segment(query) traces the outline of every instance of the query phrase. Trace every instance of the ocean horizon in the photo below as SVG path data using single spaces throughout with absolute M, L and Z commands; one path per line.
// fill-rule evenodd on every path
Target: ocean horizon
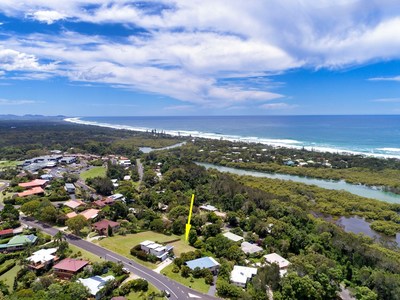
M 277 147 L 302 148 L 323 152 L 344 153 L 358 154 L 386 158 L 400 158 L 400 115 L 339 115 L 335 116 L 321 115 L 303 116 L 166 116 L 144 117 L 73 117 L 64 119 L 65 121 L 80 124 L 144 132 L 154 130 L 176 136 L 187 136 L 212 139 L 220 139 L 253 143 L 260 143 Z

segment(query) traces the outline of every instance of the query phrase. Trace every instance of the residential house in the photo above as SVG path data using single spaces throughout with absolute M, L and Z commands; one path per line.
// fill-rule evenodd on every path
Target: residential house
M 224 235 L 222 236 L 224 236 L 230 240 L 236 242 L 243 240 L 244 238 L 238 235 L 234 234 L 230 232 L 226 232 L 222 234 Z
M 219 210 L 215 207 L 211 205 L 206 204 L 208 205 L 203 205 L 199 207 L 200 209 L 210 212 L 214 212 Z
M 0 251 L 3 252 L 8 252 L 22 250 L 27 246 L 25 245 L 33 245 L 37 242 L 37 237 L 35 235 L 31 234 L 32 235 L 20 235 L 12 237 L 6 244 L 0 244 Z
M 69 212 L 71 213 L 67 213 L 66 215 L 68 219 L 70 219 L 78 215 L 76 212 Z
M 101 210 L 93 209 L 88 209 L 84 211 L 79 214 L 83 216 L 88 220 L 92 220 L 95 219 L 98 215 L 98 214 L 100 211 Z
M 109 275 L 105 277 L 95 276 L 88 278 L 83 279 L 81 278 L 78 279 L 78 282 L 82 283 L 84 286 L 88 288 L 90 294 L 96 298 L 96 300 L 102 299 L 103 295 L 102 296 L 101 290 L 106 284 L 108 281 L 116 279 L 115 278 L 115 277 L 111 275 Z
M 235 285 L 240 287 L 245 288 L 247 283 L 251 278 L 257 274 L 257 268 L 248 267 L 235 265 L 232 271 L 231 272 L 230 278 L 230 282 Z
M 284 276 L 287 272 L 288 267 L 290 264 L 290 262 L 278 254 L 276 253 L 272 253 L 264 256 L 266 263 L 270 265 L 270 264 L 274 263 L 278 265 L 280 270 L 280 276 Z
M 35 195 L 44 195 L 45 192 L 44 191 L 41 187 L 35 187 L 31 189 L 29 189 L 27 190 L 17 194 L 18 197 L 25 197 Z
M 76 189 L 74 185 L 75 184 L 70 183 L 66 183 L 64 189 L 68 192 L 66 193 L 73 194 L 75 193 L 75 189 Z
M 0 239 L 1 239 L 13 236 L 14 234 L 14 230 L 12 229 L 3 229 L 5 230 L 0 230 Z
M 208 269 L 215 275 L 217 274 L 219 269 L 220 265 L 214 258 L 210 257 L 202 257 L 194 260 L 188 261 L 185 264 L 192 270 L 196 269 L 197 267 L 201 269 Z
M 263 248 L 259 247 L 258 245 L 247 242 L 242 242 L 241 244 L 241 248 L 243 252 L 249 255 L 255 255 L 263 251 Z
M 79 200 L 70 200 L 66 202 L 65 201 L 64 205 L 74 210 L 79 207 L 82 206 L 86 205 L 85 204 L 83 201 Z
M 38 187 L 44 188 L 45 186 L 48 182 L 47 180 L 39 179 L 35 179 L 35 180 L 29 182 L 21 183 L 20 183 L 17 185 L 26 189 L 28 189 Z
M 88 261 L 76 259 L 69 258 L 65 258 L 65 259 L 61 261 L 57 264 L 53 266 L 53 268 L 55 275 L 63 279 L 68 279 L 84 269 L 84 267 L 88 265 L 89 263 Z
M 140 243 L 141 249 L 142 250 L 147 253 L 155 256 L 162 261 L 163 261 L 167 258 L 169 253 L 173 250 L 173 246 L 164 246 L 159 244 L 152 241 L 147 240 Z
M 107 235 L 108 237 L 108 228 L 110 227 L 113 232 L 114 232 L 119 229 L 120 225 L 120 223 L 112 221 L 105 219 L 104 219 L 100 221 L 92 224 L 92 226 L 93 230 L 97 231 L 100 235 Z
M 34 254 L 26 259 L 30 262 L 28 266 L 30 269 L 37 270 L 45 268 L 49 266 L 59 259 L 58 258 L 55 254 L 58 248 L 52 248 L 48 249 L 42 249 L 37 251 L 33 253 Z

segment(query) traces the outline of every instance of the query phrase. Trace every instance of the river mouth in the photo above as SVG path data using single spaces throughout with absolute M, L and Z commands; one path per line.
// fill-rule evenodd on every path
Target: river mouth
M 239 169 L 211 164 L 210 163 L 194 162 L 198 165 L 203 166 L 207 169 L 213 168 L 221 172 L 225 172 L 239 175 L 259 177 L 297 182 L 309 185 L 314 185 L 325 189 L 336 190 L 342 190 L 363 197 L 381 201 L 391 203 L 395 203 L 400 204 L 400 195 L 384 191 L 375 187 L 371 187 L 364 185 L 359 185 L 347 183 L 343 180 L 339 181 L 328 180 L 285 174 L 275 173 L 271 173 Z

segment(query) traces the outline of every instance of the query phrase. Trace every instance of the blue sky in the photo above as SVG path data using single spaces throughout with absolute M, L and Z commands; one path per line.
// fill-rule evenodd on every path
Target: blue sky
M 167 0 L 155 1 L 95 0 L 70 0 L 66 1 L 34 0 L 25 1 L 1 0 L 0 5 L 0 114 L 34 114 L 80 116 L 190 115 L 337 114 L 400 114 L 400 7 L 395 0 L 368 1 L 346 0 L 329 1 L 255 0 L 250 1 L 228 0 Z

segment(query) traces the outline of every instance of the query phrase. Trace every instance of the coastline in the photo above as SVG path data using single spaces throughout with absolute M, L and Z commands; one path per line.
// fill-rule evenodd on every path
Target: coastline
M 356 155 L 361 155 L 367 157 L 373 157 L 385 159 L 390 158 L 400 159 L 400 150 L 396 148 L 377 148 L 377 150 L 385 150 L 398 151 L 399 155 L 356 151 L 319 146 L 304 146 L 300 141 L 288 139 L 272 139 L 253 137 L 247 137 L 232 135 L 226 135 L 222 134 L 205 132 L 182 130 L 166 130 L 162 128 L 158 128 L 156 129 L 172 136 L 180 136 L 220 140 L 221 139 L 234 142 L 255 143 L 263 144 L 274 147 L 290 148 L 295 149 L 305 149 L 309 151 L 323 152 Z M 122 130 L 126 130 L 142 132 L 148 132 L 154 129 L 145 127 L 135 127 L 127 125 L 122 125 L 81 120 L 80 117 L 63 118 L 63 121 L 76 124 L 96 126 Z

